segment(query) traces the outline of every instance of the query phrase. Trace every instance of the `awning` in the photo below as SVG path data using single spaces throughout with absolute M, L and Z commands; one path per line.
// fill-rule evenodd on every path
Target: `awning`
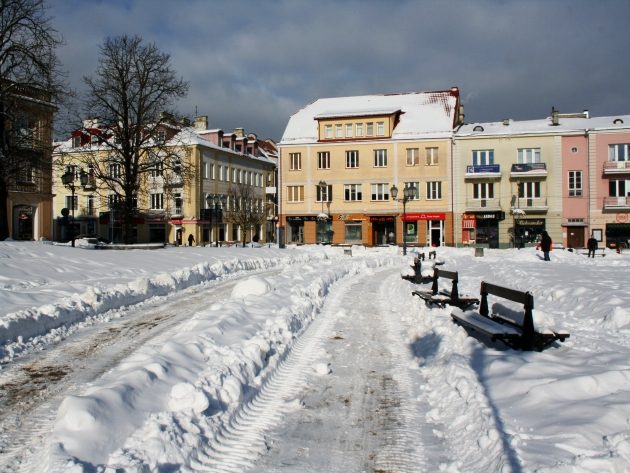
M 462 228 L 467 229 L 473 229 L 475 228 L 476 220 L 474 219 L 463 219 L 462 222 Z
M 564 227 L 585 227 L 589 226 L 585 223 L 583 222 L 571 222 L 567 223 L 562 223 L 561 226 Z

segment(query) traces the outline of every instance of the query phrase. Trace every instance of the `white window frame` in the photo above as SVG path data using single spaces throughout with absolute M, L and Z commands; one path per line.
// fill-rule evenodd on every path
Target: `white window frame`
M 437 147 L 427 147 L 425 148 L 426 152 L 426 165 L 430 166 L 434 166 L 439 164 L 439 148 Z
M 528 164 L 541 163 L 541 148 L 519 148 L 517 152 L 517 164 Z
M 304 185 L 299 185 L 297 186 L 287 186 L 287 203 L 298 203 L 304 201 Z
M 343 138 L 343 125 L 341 124 L 336 124 L 335 127 L 335 138 Z
M 362 184 L 344 184 L 344 201 L 349 202 L 362 201 Z
M 418 166 L 419 164 L 419 148 L 407 148 L 406 155 L 407 153 L 406 160 L 406 165 L 409 166 Z
M 316 188 L 316 202 L 331 202 L 332 200 L 332 185 L 327 185 L 323 187 L 317 185 Z
M 345 125 L 345 137 L 347 138 L 351 138 L 353 135 L 353 124 L 349 124 L 351 123 Z
M 373 162 L 374 167 L 387 167 L 388 163 L 387 162 L 387 149 L 375 149 L 373 150 L 374 156 L 374 164 Z
M 569 197 L 581 197 L 583 193 L 583 174 L 581 170 L 569 170 L 568 173 L 568 191 Z
M 412 196 L 410 196 L 409 200 L 418 200 L 420 197 L 420 182 L 416 181 L 412 181 L 414 182 L 404 182 L 404 187 L 407 188 L 411 186 L 412 186 L 414 187 L 414 191 Z
M 150 196 L 151 201 L 150 206 L 151 204 L 151 210 L 160 210 L 164 209 L 164 194 L 162 193 L 151 193 Z
M 324 137 L 327 139 L 332 139 L 333 137 L 333 129 L 332 125 L 325 125 L 324 128 Z
M 427 200 L 442 200 L 442 190 L 441 181 L 427 181 L 426 190 L 427 188 L 426 197 Z
M 387 201 L 390 199 L 389 192 L 390 187 L 388 183 L 372 183 L 371 186 L 371 201 Z
M 366 136 L 374 136 L 374 122 L 366 122 Z
M 301 153 L 297 152 L 298 153 L 289 153 L 290 166 L 289 170 L 293 171 L 297 171 L 301 170 L 302 166 Z
M 376 123 L 376 136 L 385 136 L 384 127 L 384 122 L 381 121 Z
M 630 144 L 621 143 L 619 144 L 609 144 L 609 156 L 608 158 L 609 162 L 619 162 L 630 161 Z
M 356 123 L 355 126 L 355 137 L 359 138 L 364 136 L 363 125 L 363 123 Z
M 347 150 L 345 154 L 346 154 L 345 161 L 345 167 L 348 169 L 355 169 L 359 167 L 359 151 L 357 150 Z
M 472 150 L 472 164 L 475 166 L 491 165 L 494 164 L 494 149 L 485 149 L 483 150 Z
M 322 151 L 317 153 L 318 159 L 318 169 L 330 169 L 330 152 L 328 151 Z
M 541 181 L 530 181 L 526 182 L 518 182 L 518 192 L 519 198 L 530 199 L 534 199 L 541 198 L 542 190 Z
M 473 184 L 473 200 L 483 200 L 494 199 L 494 183 L 490 182 L 481 182 Z

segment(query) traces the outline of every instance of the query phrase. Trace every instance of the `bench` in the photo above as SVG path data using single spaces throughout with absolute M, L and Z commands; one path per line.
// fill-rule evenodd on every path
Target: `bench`
M 459 308 L 454 309 L 451 314 L 453 321 L 470 331 L 479 332 L 489 337 L 493 341 L 499 340 L 511 348 L 526 350 L 542 350 L 557 340 L 562 342 L 571 335 L 565 332 L 558 332 L 546 329 L 540 332 L 535 329 L 533 319 L 534 298 L 530 292 L 524 292 L 500 286 L 483 281 L 480 290 L 481 300 L 479 311 L 464 311 Z M 523 313 L 517 312 L 496 303 L 492 310 L 499 308 L 500 312 L 489 313 L 488 300 L 489 295 L 509 300 L 523 305 Z
M 424 261 L 424 253 L 421 253 L 414 258 L 414 263 L 412 267 L 414 271 L 414 273 L 410 275 L 402 275 L 402 278 L 417 284 L 424 284 L 432 281 L 434 273 L 433 270 L 436 266 L 443 265 L 445 261 L 437 261 L 434 256 L 433 261 L 430 261 L 423 265 L 422 261 Z
M 475 297 L 465 296 L 460 296 L 458 289 L 458 272 L 454 271 L 443 270 L 436 267 L 434 270 L 433 283 L 430 291 L 426 291 L 416 290 L 411 293 L 420 297 L 430 306 L 435 305 L 442 308 L 448 305 L 455 306 L 464 309 L 479 303 L 479 299 Z M 450 291 L 444 290 L 439 292 L 439 278 L 452 279 L 452 286 Z

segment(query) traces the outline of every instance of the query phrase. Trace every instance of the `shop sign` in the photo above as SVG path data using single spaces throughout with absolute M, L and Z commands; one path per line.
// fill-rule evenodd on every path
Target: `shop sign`
M 542 219 L 521 219 L 517 221 L 517 225 L 524 226 L 544 226 L 544 220 Z
M 629 217 L 627 213 L 617 213 L 616 216 L 616 221 L 619 223 L 624 223 L 628 222 L 629 218 Z
M 388 223 L 393 223 L 396 219 L 392 216 L 370 216 L 370 220 L 371 222 Z
M 441 212 L 435 213 L 407 213 L 402 220 L 406 221 L 429 220 L 446 220 L 446 214 Z
M 292 223 L 298 223 L 308 221 L 316 221 L 318 217 L 314 216 L 294 216 L 292 217 L 287 217 L 287 222 Z

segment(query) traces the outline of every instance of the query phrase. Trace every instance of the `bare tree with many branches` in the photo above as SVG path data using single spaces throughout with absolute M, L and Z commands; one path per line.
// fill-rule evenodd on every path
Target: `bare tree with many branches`
M 228 195 L 228 211 L 224 213 L 224 217 L 227 222 L 240 226 L 241 232 L 242 243 L 244 247 L 247 241 L 248 231 L 251 238 L 254 242 L 257 236 L 254 230 L 257 226 L 265 224 L 267 213 L 262 202 L 261 196 L 256 194 L 254 187 L 245 183 L 239 183 L 231 186 Z

